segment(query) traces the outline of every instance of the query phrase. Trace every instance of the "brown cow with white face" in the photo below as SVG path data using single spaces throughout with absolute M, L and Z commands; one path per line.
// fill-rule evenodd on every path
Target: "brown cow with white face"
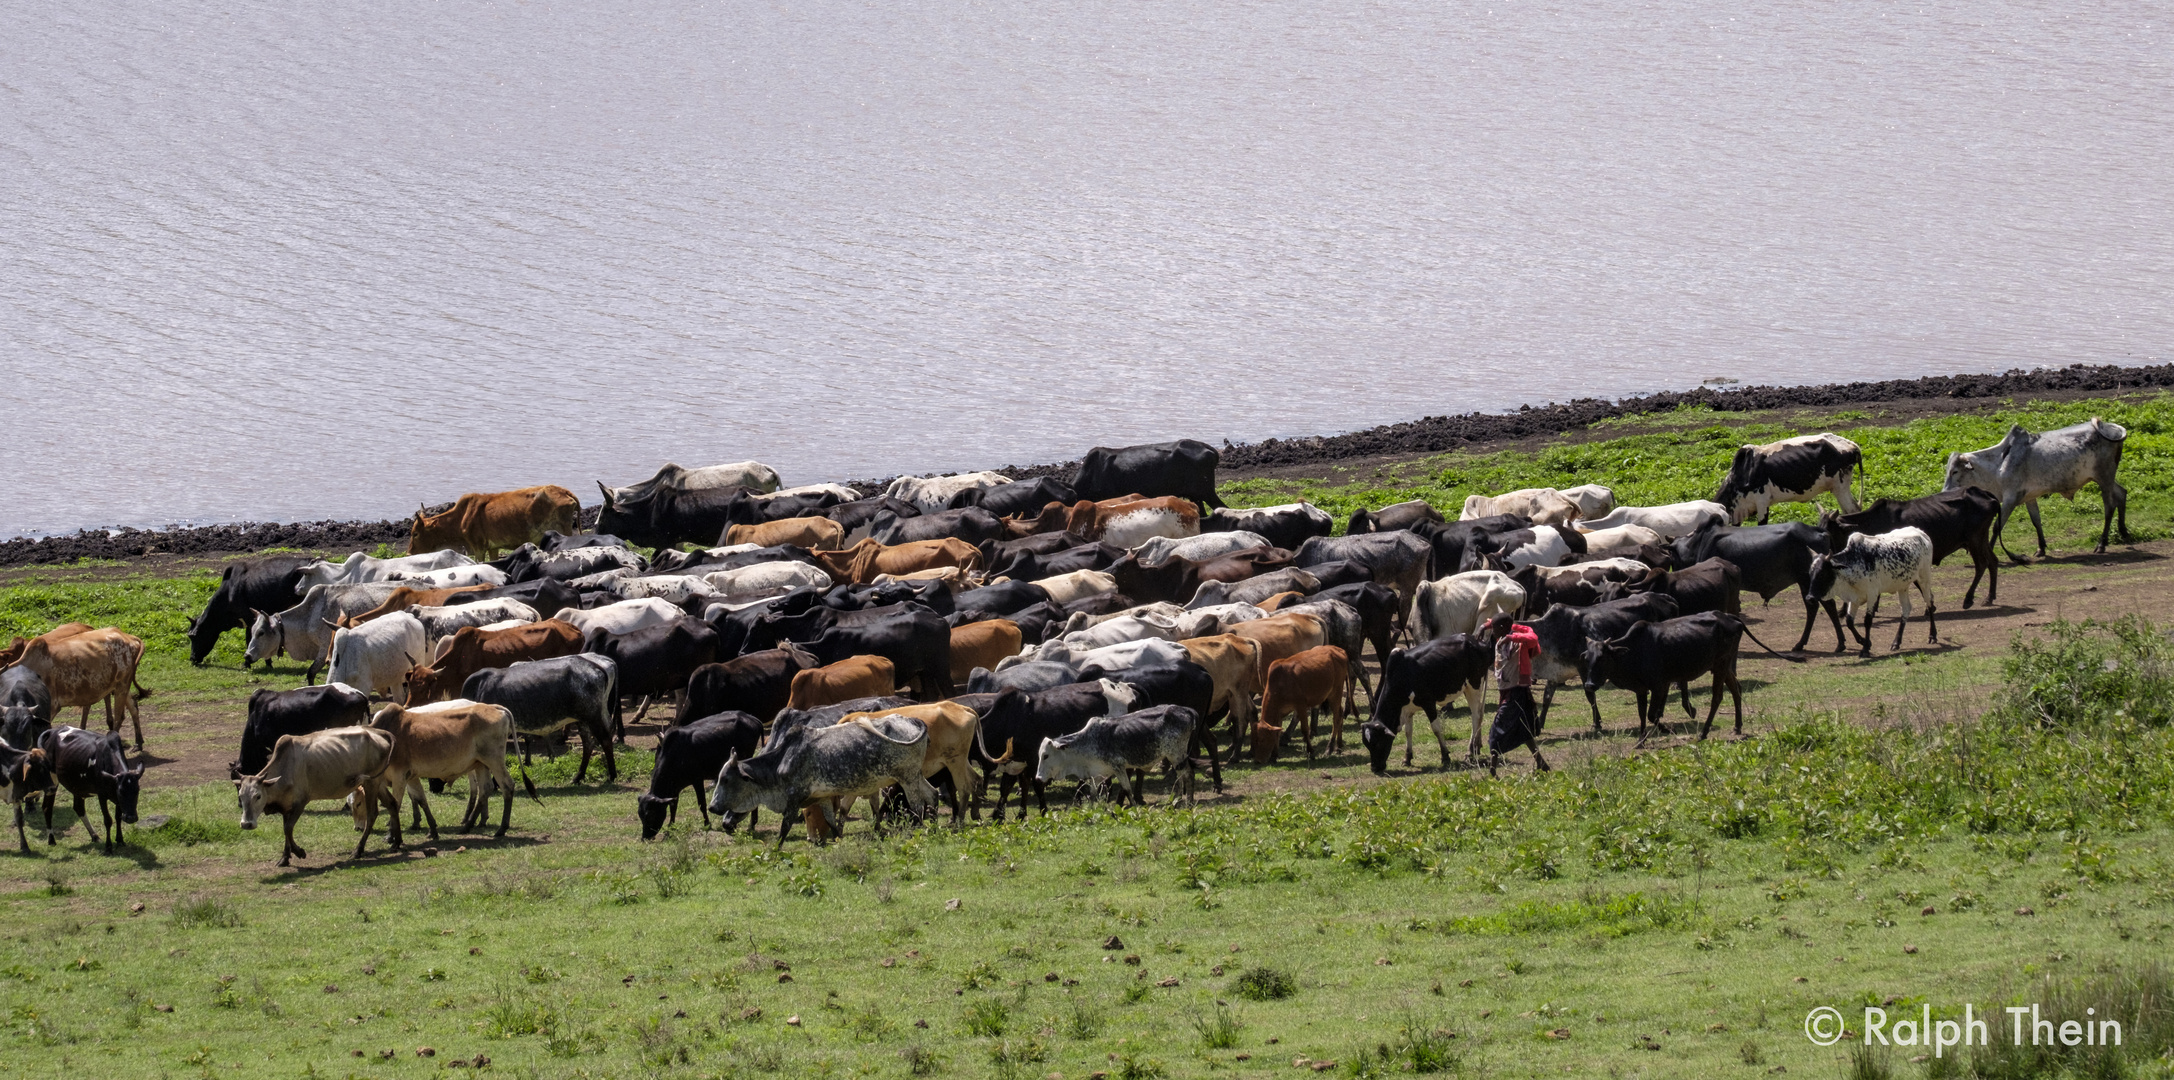
M 487 560 L 499 552 L 542 541 L 545 531 L 572 533 L 578 530 L 580 510 L 578 499 L 568 490 L 554 484 L 494 493 L 463 494 L 450 509 L 433 517 L 420 509 L 411 526 L 410 555 L 450 549 Z

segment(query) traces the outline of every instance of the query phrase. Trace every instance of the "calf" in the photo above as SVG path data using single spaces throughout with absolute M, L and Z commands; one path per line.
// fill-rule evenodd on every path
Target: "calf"
M 1372 698 L 1371 716 L 1361 727 L 1359 739 L 1368 752 L 1371 771 L 1384 776 L 1407 707 L 1415 705 L 1423 710 L 1436 738 L 1443 770 L 1449 767 L 1449 755 L 1437 707 L 1451 695 L 1462 694 L 1471 709 L 1472 731 L 1468 757 L 1478 756 L 1484 696 L 1483 684 L 1492 660 L 1491 645 L 1477 636 L 1455 634 L 1393 651 L 1384 665 L 1380 692 Z M 1413 765 L 1413 745 L 1416 741 L 1416 723 L 1406 743 L 1405 766 Z
M 43 794 L 49 814 L 56 792 L 45 750 L 36 746 L 19 749 L 0 739 L 0 779 L 4 779 L 7 789 L 7 798 L 13 809 L 21 851 L 30 852 L 24 825 L 26 800 Z M 54 835 L 48 827 L 45 835 L 49 845 L 54 842 Z
M 1275 662 L 1327 644 L 1327 621 L 1315 614 L 1278 614 L 1268 618 L 1240 623 L 1230 628 L 1230 634 L 1256 642 L 1260 649 L 1259 660 L 1262 682 L 1265 687 L 1266 675 Z
M 1441 524 L 1444 520 L 1441 514 L 1423 500 L 1410 500 L 1387 506 L 1375 511 L 1369 511 L 1363 508 L 1354 511 L 1347 524 L 1346 534 L 1350 535 L 1407 530 L 1411 530 L 1424 523 Z
M 1493 570 L 1476 570 L 1421 584 L 1412 606 L 1413 636 L 1419 643 L 1459 634 L 1474 635 L 1490 620 L 1500 615 L 1517 613 L 1525 608 L 1527 594 L 1509 574 Z
M 1096 780 L 1116 777 L 1122 790 L 1137 804 L 1145 805 L 1142 775 L 1147 770 L 1161 766 L 1170 783 L 1170 801 L 1192 801 L 1192 769 L 1187 753 L 1198 717 L 1192 708 L 1164 705 L 1113 717 L 1092 719 L 1077 732 L 1050 739 L 1041 745 L 1035 776 L 1038 786 L 1060 779 Z
M 1712 524 L 1675 541 L 1671 546 L 1674 565 L 1687 567 L 1718 556 L 1739 568 L 1743 588 L 1768 600 L 1793 584 L 1799 590 L 1805 609 L 1805 622 L 1800 638 L 1790 651 L 1801 651 L 1809 641 L 1822 601 L 1812 588 L 1811 574 L 1814 561 L 1828 550 L 1824 536 L 1811 525 L 1792 523 L 1739 528 Z M 1837 652 L 1844 648 L 1840 615 L 1832 602 L 1824 603 L 1835 634 Z
M 364 726 L 368 721 L 368 696 L 352 687 L 336 683 L 281 691 L 263 688 L 253 691 L 248 701 L 245 724 L 237 759 L 229 765 L 230 780 L 262 773 L 278 740 L 288 735 L 303 735 L 331 728 Z
M 430 665 L 416 667 L 407 673 L 403 703 L 411 708 L 454 696 L 475 672 L 489 668 L 503 668 L 519 662 L 571 655 L 583 651 L 583 641 L 577 628 L 556 619 L 493 630 L 476 627 L 463 627 L 442 643 Z
M 1870 657 L 1872 648 L 1871 629 L 1878 605 L 1884 594 L 1898 593 L 1902 610 L 1891 651 L 1899 651 L 1911 606 L 1909 589 L 1914 585 L 1925 598 L 1929 642 L 1937 644 L 1936 607 L 1931 589 L 1933 541 L 1923 530 L 1909 525 L 1886 534 L 1851 534 L 1842 550 L 1822 557 L 1813 566 L 1811 588 L 1823 600 L 1849 605 L 1852 617 L 1862 610 L 1865 624 L 1860 634 L 1853 623 L 1851 629 L 1862 645 L 1860 655 Z
M 124 743 L 116 731 L 100 736 L 78 727 L 62 727 L 42 733 L 38 745 L 57 784 L 72 793 L 76 816 L 82 820 L 93 844 L 101 839 L 86 817 L 85 798 L 96 796 L 105 826 L 104 851 L 110 855 L 117 843 L 123 843 L 121 824 L 135 823 L 143 766 L 127 766 Z M 45 824 L 49 840 L 53 836 L 52 817 L 54 798 L 46 799 Z
M 847 801 L 879 792 L 893 784 L 900 785 L 911 808 L 922 814 L 934 806 L 935 796 L 922 771 L 928 743 L 928 729 L 918 721 L 901 715 L 859 719 L 822 728 L 801 727 L 772 742 L 764 752 L 747 759 L 731 757 L 720 770 L 709 804 L 712 812 L 751 813 L 761 806 L 784 814 L 776 845 L 781 848 L 794 819 L 806 808 L 831 801 Z
M 1314 760 L 1314 712 L 1326 703 L 1332 708 L 1333 730 L 1328 752 L 1339 753 L 1350 677 L 1348 657 L 1341 648 L 1326 644 L 1271 663 L 1265 676 L 1260 718 L 1257 726 L 1279 727 L 1279 738 L 1268 746 L 1265 758 L 1256 747 L 1256 760 L 1263 764 L 1274 760 L 1282 737 L 1288 737 L 1289 726 L 1279 726 L 1285 713 L 1293 714 L 1293 723 L 1302 727 L 1308 762 Z
M 365 788 L 358 802 L 364 825 L 353 857 L 360 859 L 372 831 L 378 801 L 366 791 L 391 759 L 393 735 L 370 727 L 350 727 L 280 737 L 264 770 L 235 781 L 243 830 L 254 830 L 265 810 L 282 814 L 285 836 L 278 866 L 289 866 L 293 856 L 308 857 L 293 838 L 294 825 L 310 801 L 346 798 Z
M 1010 687 L 1000 691 L 981 716 L 982 744 L 1009 748 L 1010 761 L 1000 764 L 981 754 L 985 769 L 996 772 L 1000 780 L 993 818 L 1003 821 L 1006 803 L 1014 780 L 1026 770 L 1026 760 L 1038 759 L 1043 741 L 1077 732 L 1094 716 L 1118 716 L 1130 711 L 1139 695 L 1129 687 L 1105 678 L 1031 693 Z M 1036 800 L 1043 814 L 1047 815 L 1046 782 L 1027 776 L 1033 784 Z M 1026 783 L 1020 785 L 1020 817 L 1026 813 Z
M 338 628 L 332 633 L 328 682 L 343 683 L 370 694 L 400 692 L 410 671 L 429 662 L 428 636 L 422 623 L 409 612 L 396 612 L 358 627 Z
M 411 793 L 433 841 L 440 838 L 422 781 L 452 782 L 463 776 L 471 777 L 471 795 L 461 826 L 465 829 L 487 822 L 488 797 L 485 778 L 502 794 L 502 816 L 494 838 L 506 836 L 515 789 L 506 762 L 506 748 L 515 731 L 510 711 L 501 706 L 456 700 L 407 709 L 397 705 L 384 707 L 372 719 L 370 727 L 393 735 L 393 749 L 384 771 L 374 785 L 373 796 L 385 801 L 390 814 L 388 844 L 394 851 L 402 848 L 401 799 Z M 522 780 L 532 798 L 537 798 L 535 786 L 523 770 Z
M 1840 550 L 1854 533 L 1885 534 L 1907 525 L 1924 530 L 1933 542 L 1933 566 L 1958 549 L 1968 551 L 1973 561 L 1973 578 L 1962 606 L 1967 609 L 1973 606 L 1975 591 L 1982 577 L 1988 582 L 1988 605 L 1995 603 L 1999 567 L 1990 533 L 2001 509 L 1995 496 L 1972 486 L 1905 501 L 1880 499 L 1856 514 L 1837 516 L 1822 512 L 1821 523 L 1830 552 Z
M 570 725 L 577 725 L 582 735 L 583 754 L 573 783 L 581 784 L 594 751 L 602 749 L 608 782 L 616 780 L 616 763 L 609 730 L 616 719 L 618 675 L 616 665 L 608 658 L 586 653 L 514 664 L 475 672 L 462 686 L 461 697 L 475 702 L 503 706 L 511 712 L 515 733 L 532 738 L 551 735 Z
M 79 724 L 87 726 L 91 705 L 104 702 L 108 731 L 118 731 L 123 716 L 133 724 L 136 749 L 142 750 L 143 738 L 138 701 L 149 693 L 136 684 L 137 671 L 145 652 L 142 640 L 110 627 L 55 637 L 55 631 L 26 642 L 17 664 L 36 674 L 49 690 L 54 710 L 80 707 Z
M 754 757 L 763 733 L 763 721 L 744 711 L 719 711 L 670 728 L 658 739 L 649 790 L 637 797 L 637 812 L 644 840 L 654 839 L 668 821 L 674 822 L 681 792 L 692 785 L 705 830 L 711 828 L 705 782 L 716 777 L 728 759 Z
M 1373 687 L 1360 658 L 1361 649 L 1367 640 L 1365 622 L 1358 610 L 1351 605 L 1332 599 L 1314 599 L 1303 603 L 1281 605 L 1277 611 L 1277 615 L 1306 614 L 1320 618 L 1324 624 L 1325 643 L 1343 650 L 1348 660 L 1351 678 L 1346 681 L 1343 708 L 1348 711 L 1355 707 L 1351 694 L 1353 684 L 1363 687 L 1371 699 Z
M 1644 746 L 1649 721 L 1663 733 L 1669 686 L 1712 674 L 1713 688 L 1709 710 L 1700 732 L 1701 741 L 1708 736 L 1725 687 L 1733 699 L 1736 735 L 1742 736 L 1742 691 L 1736 675 L 1737 655 L 1745 627 L 1742 620 L 1728 613 L 1710 612 L 1658 622 L 1638 622 L 1614 640 L 1588 639 L 1584 683 L 1589 693 L 1610 682 L 1637 694 L 1640 716 L 1638 745 Z
M 1738 524 L 1756 513 L 1759 525 L 1766 525 L 1772 506 L 1786 502 L 1815 502 L 1819 492 L 1832 492 L 1844 513 L 1854 513 L 1859 509 L 1851 491 L 1853 475 L 1862 468 L 1862 452 L 1856 443 L 1829 432 L 1758 445 L 1741 445 L 1713 501 L 1727 509 L 1731 524 Z
M 820 667 L 819 660 L 797 645 L 788 644 L 783 647 L 755 652 L 697 668 L 689 678 L 685 697 L 678 714 L 680 718 L 702 717 L 730 711 L 743 712 L 767 721 L 788 705 L 795 676 L 802 671 Z M 686 722 L 682 719 L 675 719 L 675 725 Z
M 1294 550 L 1309 538 L 1333 534 L 1334 521 L 1327 513 L 1307 501 L 1268 507 L 1241 509 L 1228 508 L 1216 509 L 1200 520 L 1201 534 L 1243 531 L 1259 535 L 1271 546 Z
M 860 655 L 847 658 L 816 668 L 799 671 L 792 679 L 787 705 L 789 709 L 806 710 L 854 698 L 891 694 L 896 686 L 896 668 L 890 660 L 879 656 Z

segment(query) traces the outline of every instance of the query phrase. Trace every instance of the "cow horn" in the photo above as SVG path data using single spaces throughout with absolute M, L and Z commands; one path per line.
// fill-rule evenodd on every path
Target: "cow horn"
M 613 496 L 610 488 L 605 485 L 602 480 L 596 481 L 602 495 L 604 509 L 615 509 L 613 502 Z

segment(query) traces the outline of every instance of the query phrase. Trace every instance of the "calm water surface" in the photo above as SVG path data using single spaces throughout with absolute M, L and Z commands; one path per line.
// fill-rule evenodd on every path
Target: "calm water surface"
M 1730 14 L 1714 4 L 975 2 L 330 3 L 84 0 L 13 8 L 0 42 L 0 384 L 9 396 L 0 535 L 100 525 L 391 515 L 468 490 L 635 480 L 660 463 L 762 458 L 794 482 L 1064 458 L 1095 442 L 1311 434 L 1436 413 L 1690 386 L 1713 374 L 1764 382 L 1817 382 L 2059 363 L 2163 361 L 2174 336 L 2174 43 L 2155 4 L 1825 2 Z

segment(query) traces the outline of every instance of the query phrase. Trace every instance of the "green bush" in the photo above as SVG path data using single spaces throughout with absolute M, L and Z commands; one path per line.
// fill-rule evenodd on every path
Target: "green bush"
M 2149 622 L 2133 615 L 2114 621 L 2055 622 L 2047 630 L 2046 641 L 2018 636 L 2003 663 L 2004 691 L 2000 705 L 2007 716 L 2048 728 L 2065 729 L 2126 719 L 2148 727 L 2164 727 L 2174 716 L 2174 643 Z
M 1271 967 L 1254 967 L 1241 972 L 1231 984 L 1231 992 L 1243 999 L 1254 1001 L 1268 1001 L 1285 999 L 1295 995 L 1297 988 L 1296 980 L 1288 973 Z

